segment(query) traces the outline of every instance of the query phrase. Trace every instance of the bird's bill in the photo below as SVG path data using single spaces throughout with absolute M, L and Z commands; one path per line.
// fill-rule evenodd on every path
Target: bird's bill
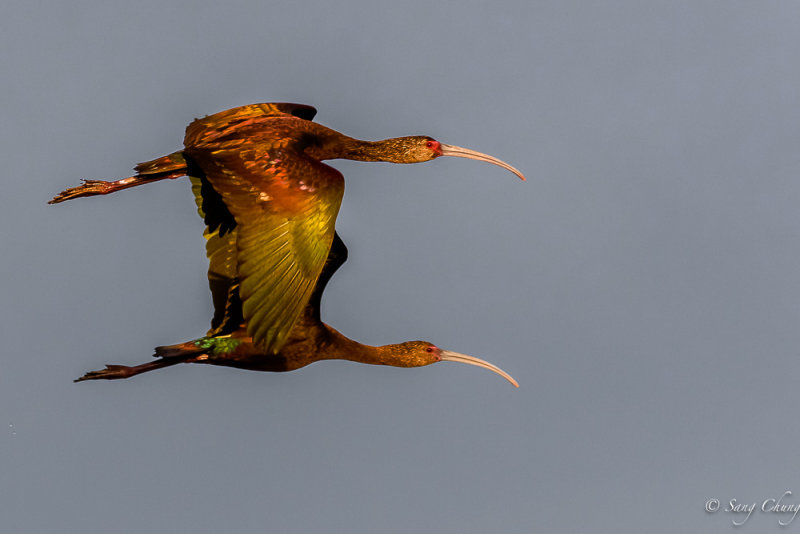
M 447 361 L 464 363 L 478 366 L 492 371 L 500 375 L 511 383 L 514 387 L 519 387 L 519 385 L 515 379 L 501 369 L 492 364 L 478 358 L 455 352 L 442 350 L 440 354 L 441 361 Z
M 456 146 L 440 143 L 441 155 L 446 156 L 460 157 L 465 158 L 488 162 L 499 166 L 508 170 L 516 175 L 525 182 L 526 179 L 523 174 L 518 170 L 512 166 L 492 156 L 468 149 Z

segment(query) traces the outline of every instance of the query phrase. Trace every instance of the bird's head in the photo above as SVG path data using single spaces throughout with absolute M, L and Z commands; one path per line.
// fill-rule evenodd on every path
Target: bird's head
M 433 138 L 426 136 L 408 136 L 383 140 L 376 143 L 381 151 L 385 154 L 385 160 L 394 163 L 417 163 L 431 160 L 442 155 L 441 144 Z
M 518 383 L 508 374 L 494 365 L 478 358 L 442 349 L 427 341 L 411 341 L 400 344 L 388 346 L 393 361 L 387 363 L 394 365 L 406 367 L 417 367 L 445 361 L 465 363 L 478 366 L 494 372 L 500 375 L 516 387 L 519 387 Z
M 415 163 L 428 161 L 441 156 L 459 157 L 488 162 L 503 167 L 525 181 L 524 175 L 514 167 L 492 156 L 469 149 L 442 143 L 428 136 L 409 136 L 390 139 L 380 142 L 385 150 L 386 160 L 395 163 Z

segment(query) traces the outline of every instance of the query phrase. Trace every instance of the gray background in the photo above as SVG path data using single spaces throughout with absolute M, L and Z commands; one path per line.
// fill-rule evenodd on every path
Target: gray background
M 163 2 L 13 2 L 3 8 L 0 32 L 2 87 L 2 235 L 2 371 L 0 375 L 0 530 L 11 533 L 266 532 L 478 533 L 483 532 L 732 532 L 733 513 L 703 511 L 708 498 L 758 504 L 792 489 L 791 504 L 800 502 L 798 405 L 800 370 L 800 213 L 799 3 L 793 2 L 431 2 Z M 128 176 L 133 164 L 178 149 L 191 119 L 235 106 L 262 101 L 297 101 L 318 107 L 318 122 L 364 140 L 419 133 L 496 155 L 527 173 L 527 184 L 487 164 L 447 158 L 416 166 L 334 161 L 347 178 L 347 191 L 337 226 L 352 255 L 325 293 L 323 318 L 348 336 L 371 345 L 421 339 L 492 361 L 519 379 L 519 391 L 485 370 L 450 363 L 409 370 L 326 361 L 286 375 L 182 365 L 118 382 L 72 384 L 71 379 L 107 363 L 148 362 L 154 346 L 192 339 L 205 332 L 211 313 L 201 227 L 186 180 L 164 182 L 100 198 L 47 207 L 46 199 L 83 178 L 116 179 Z M 742 531 L 779 532 L 777 515 L 755 512 Z

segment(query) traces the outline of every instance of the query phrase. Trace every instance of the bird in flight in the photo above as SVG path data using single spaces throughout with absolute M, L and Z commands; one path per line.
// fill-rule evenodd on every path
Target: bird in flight
M 135 166 L 136 175 L 112 182 L 88 180 L 53 197 L 51 204 L 86 196 L 102 195 L 155 181 L 189 176 L 200 216 L 204 218 L 209 284 L 215 309 L 210 329 L 204 337 L 184 343 L 156 348 L 155 361 L 136 366 L 109 365 L 104 369 L 88 373 L 76 380 L 119 379 L 179 363 L 202 363 L 265 371 L 290 371 L 320 360 L 337 359 L 413 368 L 446 360 L 467 363 L 495 371 L 517 387 L 515 379 L 495 366 L 478 358 L 444 350 L 429 342 L 417 341 L 374 347 L 354 342 L 320 320 L 320 300 L 329 279 L 347 258 L 347 249 L 335 231 L 335 222 L 344 192 L 344 179 L 339 171 L 321 162 L 332 158 L 414 164 L 446 155 L 474 159 L 498 165 L 525 179 L 517 169 L 492 156 L 439 142 L 425 135 L 364 142 L 344 135 L 312 121 L 317 110 L 304 104 L 266 103 L 238 107 L 196 120 L 187 127 L 183 150 Z

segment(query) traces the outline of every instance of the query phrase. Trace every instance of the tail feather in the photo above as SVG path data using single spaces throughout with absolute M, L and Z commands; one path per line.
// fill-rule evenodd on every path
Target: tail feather
M 176 172 L 180 172 L 184 175 L 187 169 L 187 164 L 181 150 L 173 153 L 150 161 L 139 163 L 134 168 L 138 176 L 167 173 L 172 174 Z
M 198 345 L 198 340 L 186 342 L 172 345 L 155 347 L 154 357 L 165 358 L 172 358 L 187 359 L 207 352 L 207 348 Z

